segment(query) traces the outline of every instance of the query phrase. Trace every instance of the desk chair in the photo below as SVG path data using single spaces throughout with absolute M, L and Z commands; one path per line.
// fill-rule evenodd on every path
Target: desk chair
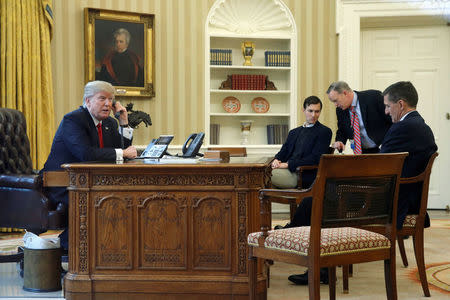
M 256 299 L 257 291 L 257 258 L 292 263 L 308 267 L 309 299 L 320 299 L 320 268 L 328 266 L 330 299 L 335 299 L 336 266 L 353 262 L 366 262 L 380 260 L 384 260 L 385 285 L 388 299 L 397 300 L 395 257 L 396 224 L 399 180 L 406 153 L 349 156 L 335 155 L 323 155 L 320 160 L 318 172 L 314 185 L 309 190 L 285 190 L 263 189 L 259 191 L 261 222 L 261 232 L 248 234 L 249 258 L 249 270 L 250 282 L 249 287 L 250 299 Z M 311 226 L 299 227 L 269 231 L 271 227 L 270 209 L 272 199 L 276 197 L 291 196 L 305 193 L 312 193 L 313 201 Z M 353 227 L 379 223 L 384 230 L 384 235 Z
M 50 229 L 64 229 L 66 226 L 65 222 L 66 218 L 66 209 L 62 204 L 56 205 L 52 204 L 45 195 L 43 189 L 43 179 L 36 171 L 32 169 L 32 163 L 30 155 L 30 145 L 26 130 L 26 122 L 23 113 L 17 110 L 5 108 L 0 108 L 0 223 L 0 227 L 7 227 L 25 229 L 36 234 L 40 234 Z M 0 256 L 0 262 L 20 262 L 23 258 L 23 252 L 19 252 L 12 255 Z

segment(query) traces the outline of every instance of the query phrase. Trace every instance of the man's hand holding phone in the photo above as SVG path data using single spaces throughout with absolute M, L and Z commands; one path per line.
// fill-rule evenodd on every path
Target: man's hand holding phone
M 128 114 L 125 107 L 124 107 L 117 101 L 113 101 L 112 105 L 112 109 L 115 117 L 116 118 L 119 120 L 119 124 L 122 126 L 127 126 L 128 124 Z

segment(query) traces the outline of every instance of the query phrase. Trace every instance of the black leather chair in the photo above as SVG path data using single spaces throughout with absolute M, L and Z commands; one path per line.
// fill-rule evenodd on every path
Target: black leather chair
M 23 113 L 17 110 L 5 108 L 0 108 L 0 227 L 7 227 L 25 229 L 36 234 L 40 234 L 50 229 L 62 229 L 66 227 L 66 219 L 67 208 L 61 204 L 55 205 L 50 202 L 44 193 L 42 176 L 32 169 L 32 163 L 30 155 L 30 145 L 26 130 L 26 122 Z M 20 250 L 17 254 L 0 256 L 0 262 L 18 262 L 24 257 Z

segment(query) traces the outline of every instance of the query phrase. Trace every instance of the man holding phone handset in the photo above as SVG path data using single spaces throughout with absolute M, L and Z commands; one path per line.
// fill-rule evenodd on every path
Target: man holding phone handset
M 118 102 L 114 102 L 114 88 L 110 83 L 102 81 L 93 81 L 86 84 L 84 89 L 83 104 L 77 109 L 65 115 L 58 128 L 54 138 L 49 156 L 41 172 L 61 170 L 61 164 L 91 161 L 115 161 L 127 158 L 133 159 L 137 156 L 136 148 L 131 146 L 133 129 L 128 127 L 128 115 L 125 108 Z M 57 208 L 68 211 L 68 193 L 65 187 L 53 187 L 47 189 L 47 194 L 51 203 Z M 67 229 L 60 235 L 62 248 L 68 249 L 68 233 Z M 119 124 L 122 128 L 119 134 L 117 121 L 110 116 L 111 111 L 118 116 Z M 123 136 L 123 149 L 121 145 L 121 132 Z

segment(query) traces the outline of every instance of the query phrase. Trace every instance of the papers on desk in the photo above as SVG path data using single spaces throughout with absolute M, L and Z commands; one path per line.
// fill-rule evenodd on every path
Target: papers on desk
M 199 160 L 194 158 L 188 158 L 176 157 L 166 156 L 160 159 L 143 159 L 144 163 L 153 164 L 194 164 L 198 163 Z

